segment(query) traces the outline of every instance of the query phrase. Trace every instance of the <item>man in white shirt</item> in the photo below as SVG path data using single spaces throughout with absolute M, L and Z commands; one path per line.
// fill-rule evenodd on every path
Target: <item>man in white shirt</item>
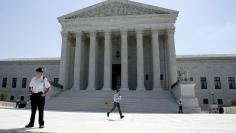
M 45 97 L 46 97 L 51 87 L 49 82 L 45 76 L 44 77 L 43 71 L 43 67 L 42 69 L 41 67 L 36 69 L 36 76 L 32 78 L 31 82 L 30 82 L 28 94 L 30 96 L 31 104 L 31 112 L 30 123 L 24 127 L 29 128 L 34 127 L 35 115 L 38 107 L 39 115 L 39 128 L 44 128 L 44 121 L 43 117 L 44 113 Z
M 122 97 L 121 96 L 119 92 L 121 91 L 118 89 L 117 89 L 113 97 L 113 108 L 108 112 L 107 113 L 107 117 L 109 117 L 109 114 L 114 111 L 117 106 L 120 116 L 120 118 L 123 119 L 124 117 L 122 114 L 122 112 L 120 108 L 120 102 Z

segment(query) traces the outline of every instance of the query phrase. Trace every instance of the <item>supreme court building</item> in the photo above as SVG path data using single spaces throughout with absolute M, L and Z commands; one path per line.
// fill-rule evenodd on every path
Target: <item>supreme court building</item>
M 106 1 L 92 6 L 63 16 L 58 18 L 62 28 L 62 45 L 60 71 L 60 83 L 67 89 L 71 88 L 77 90 L 83 89 L 90 90 L 94 90 L 98 89 L 107 90 L 119 88 L 123 90 L 146 90 L 167 89 L 177 81 L 176 59 L 174 35 L 175 35 L 175 22 L 178 15 L 178 11 L 147 5 L 125 0 L 108 0 Z
M 236 87 L 235 83 L 236 71 L 236 55 L 178 55 L 176 58 L 175 47 L 175 24 L 178 15 L 178 11 L 168 9 L 127 0 L 108 0 L 60 17 L 58 19 L 61 26 L 61 33 L 62 45 L 60 58 L 16 59 L 8 59 L 0 60 L 0 93 L 5 91 L 9 94 L 7 99 L 14 102 L 18 96 L 22 99 L 29 100 L 27 93 L 27 87 L 35 72 L 35 68 L 40 67 L 44 67 L 46 76 L 52 83 L 63 85 L 63 90 L 54 85 L 46 105 L 46 109 L 76 111 L 107 111 L 112 104 L 112 90 L 121 88 L 122 100 L 122 108 L 124 112 L 166 113 L 176 113 L 178 110 L 178 101 L 182 100 L 184 112 L 189 113 L 194 113 L 209 109 L 210 105 L 216 103 L 220 106 L 230 106 L 232 99 L 236 97 Z

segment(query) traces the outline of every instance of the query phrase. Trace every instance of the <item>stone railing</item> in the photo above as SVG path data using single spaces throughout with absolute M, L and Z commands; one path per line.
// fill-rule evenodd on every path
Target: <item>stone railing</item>
M 63 86 L 55 83 L 54 82 L 50 82 L 51 86 L 51 90 L 49 92 L 47 97 L 46 98 L 47 101 L 54 97 L 58 96 L 60 93 L 61 95 L 61 93 L 63 90 Z
M 179 80 L 177 81 L 172 85 L 171 84 L 171 89 L 175 88 L 179 83 Z
M 15 108 L 16 107 L 16 103 L 14 102 L 12 102 L 0 101 L 0 109 L 1 107 L 4 108 Z
M 234 107 L 223 107 L 224 113 L 227 114 L 236 114 L 236 106 L 232 106 Z
M 219 108 L 217 104 L 211 104 L 209 107 L 209 113 L 219 113 Z

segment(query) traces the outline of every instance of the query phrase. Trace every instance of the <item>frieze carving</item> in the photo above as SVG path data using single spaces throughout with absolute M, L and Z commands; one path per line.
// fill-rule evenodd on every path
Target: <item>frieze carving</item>
M 119 2 L 115 2 L 107 4 L 101 6 L 87 11 L 88 12 L 83 12 L 79 14 L 72 16 L 66 17 L 65 19 L 85 18 L 92 17 L 99 17 L 114 16 L 118 16 L 133 15 L 137 15 L 154 14 L 169 14 L 166 12 L 160 11 L 158 10 L 150 9 L 138 6 L 131 4 Z

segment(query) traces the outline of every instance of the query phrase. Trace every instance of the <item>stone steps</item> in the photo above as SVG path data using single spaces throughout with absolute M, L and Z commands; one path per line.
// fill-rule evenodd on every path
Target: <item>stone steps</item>
M 46 105 L 46 109 L 50 110 L 73 111 L 84 111 L 101 112 L 105 112 L 112 108 L 113 102 L 112 104 L 113 92 L 111 91 L 64 91 L 62 94 L 49 100 Z M 123 111 L 126 112 L 130 112 L 163 113 L 176 113 L 178 109 L 177 103 L 176 102 L 172 96 L 169 91 L 161 90 L 157 91 L 122 91 L 121 93 L 122 97 L 121 106 Z

